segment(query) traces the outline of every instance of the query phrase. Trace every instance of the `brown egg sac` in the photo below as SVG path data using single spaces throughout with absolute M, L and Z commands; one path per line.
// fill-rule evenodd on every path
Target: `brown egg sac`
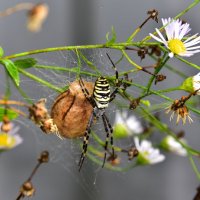
M 83 136 L 87 126 L 90 117 L 92 113 L 93 108 L 86 98 L 82 91 L 79 81 L 75 81 L 70 84 L 70 85 L 68 90 L 62 93 L 56 98 L 54 103 L 51 109 L 51 117 L 57 126 L 60 135 L 65 138 L 75 138 Z M 90 82 L 83 81 L 85 86 L 91 95 L 92 95 L 94 86 L 94 83 Z

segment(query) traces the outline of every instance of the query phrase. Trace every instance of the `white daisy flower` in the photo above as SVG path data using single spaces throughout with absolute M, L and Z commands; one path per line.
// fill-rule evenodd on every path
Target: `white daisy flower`
M 119 138 L 123 138 L 131 136 L 135 134 L 141 134 L 144 130 L 144 129 L 140 121 L 133 115 L 132 115 L 128 117 L 128 112 L 126 111 L 121 111 L 123 112 L 117 111 L 116 112 L 114 127 L 114 137 Z
M 10 132 L 9 130 L 9 133 L 0 132 L 0 151 L 2 151 L 6 150 L 11 149 L 17 146 L 23 142 L 23 140 L 20 135 L 17 134 L 17 133 L 19 129 L 19 127 L 17 126 L 12 125 L 12 128 Z M 0 123 L 0 128 L 2 124 L 3 123 Z
M 192 81 L 193 85 L 193 89 L 194 91 L 198 90 L 196 94 L 199 95 L 200 95 L 200 89 L 199 91 L 200 87 L 200 73 L 196 74 L 194 77 L 193 75 Z
M 198 36 L 198 33 L 185 39 L 184 39 L 191 29 L 189 24 L 188 23 L 184 23 L 180 20 L 179 19 L 175 20 L 170 18 L 166 19 L 162 19 L 162 22 L 166 33 L 167 39 L 165 39 L 165 38 L 157 28 L 156 31 L 159 37 L 156 36 L 150 33 L 150 36 L 159 42 L 163 43 L 166 47 L 170 50 L 169 57 L 173 57 L 175 53 L 176 54 L 182 56 L 189 57 L 196 53 L 200 52 L 200 46 L 194 46 L 199 43 L 200 43 L 200 36 Z
M 168 136 L 166 137 L 165 137 L 161 143 L 161 146 L 165 149 L 176 154 L 180 156 L 187 156 L 187 150 L 186 152 L 185 148 L 183 148 L 181 144 L 175 140 L 172 136 Z M 180 140 L 185 143 L 186 143 L 186 142 L 182 137 Z
M 146 140 L 142 140 L 140 144 L 139 142 L 139 138 L 137 137 L 134 138 L 135 144 L 135 146 L 138 151 L 139 151 L 139 155 L 137 157 L 137 163 L 141 165 L 151 164 L 155 164 L 164 161 L 165 157 L 164 155 L 160 154 L 160 153 L 159 149 L 153 148 L 152 144 L 151 142 Z

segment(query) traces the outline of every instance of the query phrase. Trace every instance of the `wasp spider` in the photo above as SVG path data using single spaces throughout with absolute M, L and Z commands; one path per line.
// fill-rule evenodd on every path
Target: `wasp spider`
M 103 122 L 106 134 L 106 138 L 104 146 L 105 151 L 104 156 L 103 164 L 102 167 L 104 166 L 106 158 L 106 154 L 108 150 L 108 146 L 109 140 L 110 138 L 110 142 L 112 150 L 112 154 L 114 157 L 113 139 L 112 132 L 113 134 L 113 129 L 105 113 L 105 110 L 108 106 L 110 102 L 114 99 L 119 87 L 120 87 L 120 82 L 118 78 L 118 72 L 115 66 L 115 65 L 108 54 L 107 55 L 112 64 L 114 69 L 115 69 L 115 75 L 116 77 L 115 82 L 116 88 L 111 94 L 109 82 L 106 78 L 102 76 L 98 77 L 96 81 L 95 81 L 93 93 L 91 96 L 88 91 L 85 87 L 83 81 L 80 76 L 80 78 L 79 83 L 81 87 L 83 93 L 88 101 L 89 101 L 93 108 L 93 110 L 88 122 L 84 135 L 83 148 L 79 163 L 79 171 L 80 171 L 84 161 L 86 155 L 89 138 L 91 130 L 92 122 L 93 124 L 94 116 L 97 120 L 100 117 L 102 117 Z

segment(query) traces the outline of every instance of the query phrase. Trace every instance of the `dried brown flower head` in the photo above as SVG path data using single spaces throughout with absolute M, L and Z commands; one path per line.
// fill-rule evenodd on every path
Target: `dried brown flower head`
M 49 152 L 48 151 L 45 151 L 41 152 L 39 159 L 38 157 L 38 162 L 43 163 L 47 163 L 49 160 Z
M 35 189 L 30 181 L 26 181 L 22 186 L 20 189 L 20 193 L 21 193 L 23 197 L 32 197 L 34 194 L 35 193 Z
M 157 10 L 153 9 L 151 11 L 150 9 L 147 13 L 149 16 L 150 14 L 150 17 L 158 23 L 158 14 L 159 14 Z
M 51 109 L 51 117 L 56 125 L 58 129 L 60 135 L 65 138 L 74 138 L 83 136 L 86 129 L 87 124 L 91 115 L 93 109 L 91 105 L 85 97 L 81 89 L 81 87 L 78 81 L 75 81 L 70 84 L 69 89 L 61 94 L 55 99 L 55 103 L 53 105 Z M 89 92 L 91 95 L 94 87 L 94 83 L 90 82 L 83 81 L 85 86 Z
M 157 76 L 156 74 L 155 81 L 155 85 L 159 82 L 160 82 L 166 79 L 166 76 L 162 74 L 158 74 Z
M 159 57 L 161 56 L 161 52 L 162 52 L 159 46 L 157 45 L 153 45 L 149 46 L 150 51 L 149 54 L 149 55 L 153 55 L 154 54 Z
M 43 3 L 38 3 L 40 4 L 36 4 L 28 13 L 27 27 L 29 31 L 33 32 L 37 32 L 41 30 L 42 25 L 47 17 L 49 12 L 49 9 L 47 4 Z
M 7 115 L 3 116 L 3 122 L 1 126 L 1 131 L 7 133 L 10 131 L 11 131 L 12 127 L 12 124 L 9 119 Z
M 44 99 L 41 99 L 37 102 L 36 103 L 29 107 L 29 117 L 33 122 L 39 126 L 44 133 L 49 134 L 53 133 L 57 135 L 61 140 L 62 138 L 59 133 L 58 129 L 52 118 L 50 118 L 50 116 L 46 107 L 46 99 L 42 98 Z
M 138 98 L 133 100 L 130 102 L 130 104 L 129 109 L 133 110 L 137 108 L 137 107 L 140 103 L 140 98 Z
M 139 152 L 135 147 L 133 147 L 129 149 L 128 152 L 128 159 L 131 160 L 136 157 L 138 156 Z
M 148 54 L 148 48 L 146 47 L 141 47 L 138 51 L 137 53 L 138 55 L 141 59 L 141 60 L 145 58 L 146 54 Z
M 47 119 L 49 118 L 48 110 L 47 109 L 45 103 L 46 105 L 46 99 L 42 98 L 44 99 L 40 99 L 38 102 L 34 103 L 30 108 L 29 106 L 29 118 L 34 122 L 39 125 L 41 125 L 41 121 L 42 122 Z
M 112 155 L 108 157 L 107 161 L 112 165 L 115 166 L 120 164 L 121 162 L 120 158 L 115 154 L 113 155 L 112 153 Z
M 180 97 L 182 98 L 180 99 L 175 100 L 171 106 L 167 108 L 167 109 L 166 113 L 170 113 L 168 112 L 172 111 L 172 113 L 170 117 L 170 122 L 173 118 L 175 113 L 177 115 L 176 124 L 178 124 L 181 119 L 184 125 L 185 124 L 187 119 L 188 119 L 189 123 L 192 123 L 193 121 L 189 114 L 189 111 L 186 105 L 185 104 L 185 103 L 188 99 L 188 97 L 182 96 L 184 97 Z

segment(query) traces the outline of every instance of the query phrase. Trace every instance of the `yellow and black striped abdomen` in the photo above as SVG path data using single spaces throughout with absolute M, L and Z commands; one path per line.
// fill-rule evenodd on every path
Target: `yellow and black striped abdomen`
M 108 106 L 110 99 L 110 86 L 107 79 L 104 77 L 100 77 L 96 80 L 94 88 L 93 96 L 97 105 L 97 106 L 99 109 L 108 107 Z

